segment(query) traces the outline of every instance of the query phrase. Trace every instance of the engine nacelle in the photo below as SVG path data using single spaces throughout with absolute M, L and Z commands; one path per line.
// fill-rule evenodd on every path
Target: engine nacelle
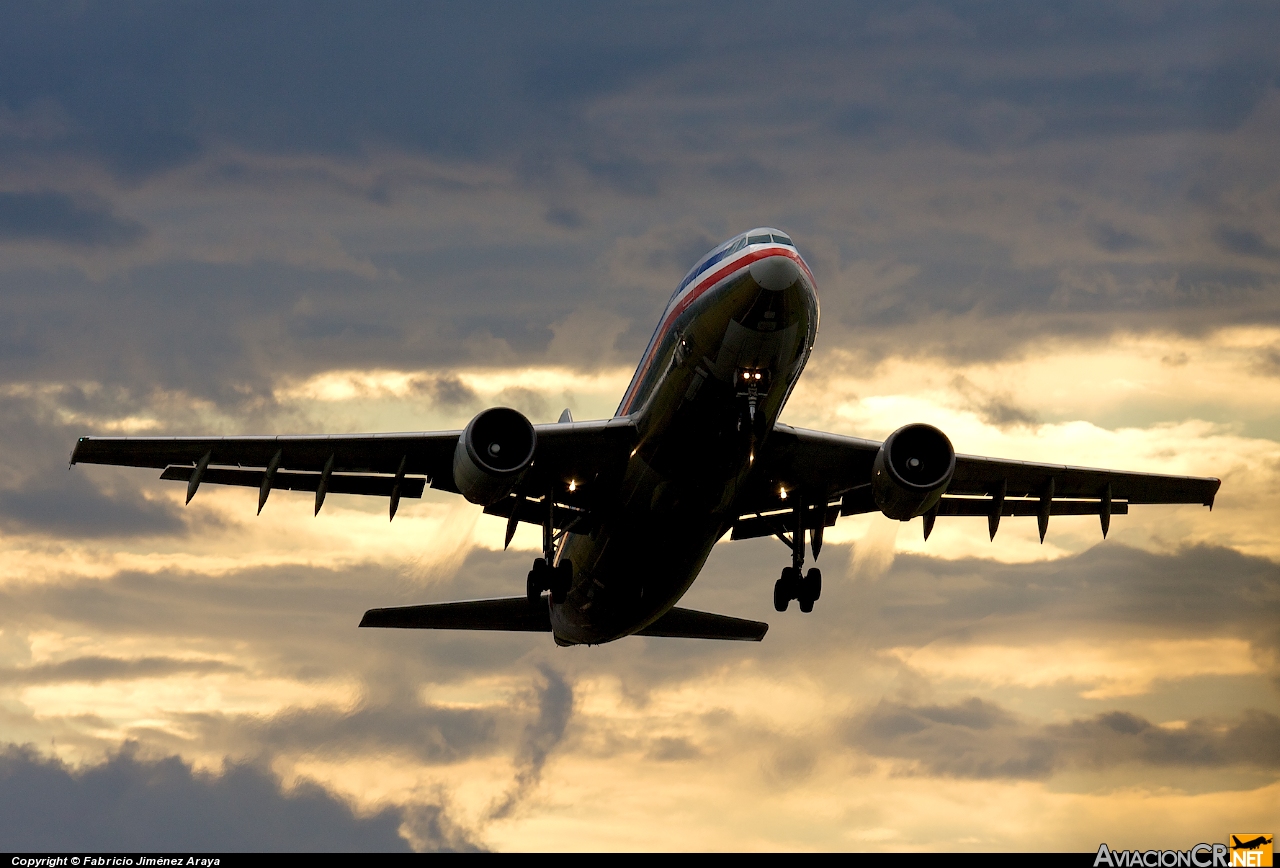
M 482 411 L 470 421 L 459 438 L 454 454 L 453 471 L 455 485 L 468 501 L 488 506 L 509 495 L 532 462 L 536 446 L 536 433 L 528 419 L 514 409 L 499 407 Z
M 951 481 L 956 465 L 954 448 L 945 434 L 933 426 L 917 423 L 899 428 L 885 440 L 875 458 L 872 474 L 872 492 L 877 507 L 890 519 L 905 520 L 923 514 L 937 504 Z

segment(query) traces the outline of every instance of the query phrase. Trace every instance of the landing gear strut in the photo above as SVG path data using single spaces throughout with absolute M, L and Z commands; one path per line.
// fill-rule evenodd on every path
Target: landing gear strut
M 535 560 L 532 569 L 528 574 L 526 587 L 527 597 L 531 604 L 537 603 L 544 591 L 550 591 L 552 601 L 558 604 L 564 602 L 568 593 L 572 586 L 573 576 L 573 564 L 568 558 L 562 558 L 557 564 L 555 560 L 555 550 L 556 536 L 554 532 L 555 505 L 553 495 L 549 492 L 546 499 L 547 512 L 543 525 L 543 556 Z
M 790 546 L 792 553 L 792 566 L 783 569 L 780 579 L 775 584 L 773 598 L 775 610 L 781 612 L 786 611 L 791 600 L 797 600 L 801 611 L 805 613 L 812 612 L 814 603 L 821 595 L 822 576 L 820 569 L 814 568 L 802 575 L 804 560 L 805 536 L 804 520 L 805 512 L 803 503 L 797 492 L 795 511 L 795 525 L 790 540 L 780 536 L 784 543 Z M 814 531 L 814 553 L 816 558 L 821 545 L 821 529 Z

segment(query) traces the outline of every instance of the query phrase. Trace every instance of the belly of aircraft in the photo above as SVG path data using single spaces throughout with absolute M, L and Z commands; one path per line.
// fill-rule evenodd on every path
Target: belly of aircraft
M 570 534 L 559 555 L 574 562 L 574 584 L 563 603 L 551 606 L 555 639 L 562 644 L 600 644 L 638 631 L 661 616 L 683 596 L 698 574 L 716 542 L 737 516 L 733 502 L 752 465 L 754 451 L 763 443 L 806 359 L 816 323 L 816 303 L 812 288 L 804 279 L 783 292 L 762 289 L 747 274 L 691 307 L 675 325 L 655 360 L 662 372 L 648 392 L 639 416 L 640 443 L 623 472 L 612 512 L 602 516 L 589 534 Z M 758 419 L 749 418 L 742 372 L 767 372 L 769 389 L 753 403 Z

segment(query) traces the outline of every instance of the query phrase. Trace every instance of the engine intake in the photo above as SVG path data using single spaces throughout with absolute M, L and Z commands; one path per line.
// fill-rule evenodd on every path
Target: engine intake
M 885 440 L 875 458 L 872 474 L 872 493 L 877 506 L 888 518 L 904 520 L 923 514 L 937 504 L 952 479 L 956 465 L 954 448 L 944 433 L 929 424 L 916 423 L 900 427 Z
M 470 421 L 459 438 L 453 460 L 454 483 L 468 501 L 488 506 L 504 498 L 513 490 L 532 461 L 536 446 L 536 433 L 528 419 L 514 409 L 499 407 L 482 411 Z

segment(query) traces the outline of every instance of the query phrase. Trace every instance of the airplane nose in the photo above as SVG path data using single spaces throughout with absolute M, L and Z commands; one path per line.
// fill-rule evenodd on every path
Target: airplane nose
M 755 282 L 763 288 L 772 291 L 781 291 L 793 285 L 799 277 L 799 268 L 791 258 L 779 254 L 761 259 L 751 264 L 750 273 Z

